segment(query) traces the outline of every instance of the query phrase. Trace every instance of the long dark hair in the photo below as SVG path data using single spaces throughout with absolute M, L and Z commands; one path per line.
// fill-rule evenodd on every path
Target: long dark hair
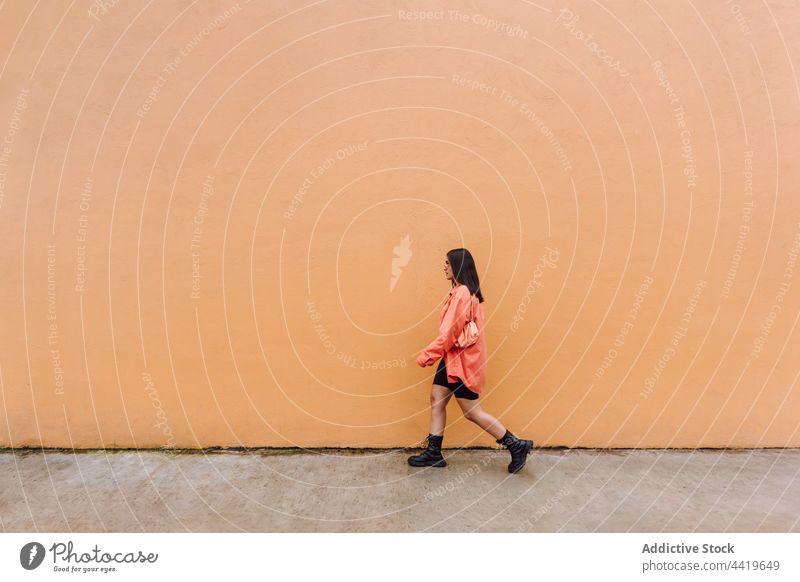
M 459 248 L 448 251 L 447 256 L 455 281 L 468 287 L 471 294 L 476 296 L 482 304 L 484 300 L 480 288 L 479 278 L 477 272 L 474 260 L 470 252 L 464 248 Z

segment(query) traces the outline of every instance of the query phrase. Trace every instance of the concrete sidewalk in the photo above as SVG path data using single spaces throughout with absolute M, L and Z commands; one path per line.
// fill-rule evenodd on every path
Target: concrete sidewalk
M 535 449 L 520 475 L 507 474 L 509 456 L 506 450 L 445 450 L 448 467 L 416 469 L 405 463 L 412 450 L 353 451 L 332 449 L 306 451 L 249 449 L 244 451 L 163 452 L 155 451 L 97 451 L 83 452 L 3 450 L 0 454 L 0 527 L 7 532 L 177 531 L 314 532 L 362 531 L 367 532 L 519 532 L 800 532 L 800 449 L 713 450 L 637 450 Z

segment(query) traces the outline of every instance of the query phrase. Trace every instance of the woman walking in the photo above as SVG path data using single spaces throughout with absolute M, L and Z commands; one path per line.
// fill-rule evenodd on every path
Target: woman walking
M 440 359 L 431 390 L 431 421 L 426 450 L 420 455 L 409 457 L 408 464 L 418 467 L 426 466 L 443 467 L 447 465 L 441 453 L 446 417 L 446 405 L 453 394 L 465 417 L 488 432 L 511 453 L 511 461 L 507 468 L 510 473 L 515 473 L 522 469 L 533 446 L 533 441 L 519 439 L 509 431 L 493 416 L 482 409 L 477 399 L 485 386 L 486 368 L 486 344 L 484 326 L 483 298 L 473 257 L 467 249 L 460 248 L 449 251 L 445 260 L 444 274 L 451 284 L 450 294 L 441 310 L 439 336 L 427 346 L 415 361 L 419 366 L 426 367 Z M 477 341 L 465 347 L 458 347 L 458 340 L 471 316 L 477 325 L 478 332 Z

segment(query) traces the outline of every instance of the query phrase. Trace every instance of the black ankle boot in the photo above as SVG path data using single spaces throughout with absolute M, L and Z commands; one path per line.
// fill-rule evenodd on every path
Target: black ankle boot
M 441 447 L 443 439 L 443 435 L 435 435 L 429 434 L 427 438 L 428 443 L 426 450 L 417 456 L 408 457 L 408 463 L 413 466 L 418 467 L 428 466 L 443 467 L 447 464 L 441 453 Z
M 519 439 L 507 430 L 504 436 L 500 439 L 496 440 L 497 443 L 505 447 L 510 451 L 512 459 L 508 467 L 509 473 L 516 473 L 524 467 L 528 455 L 532 449 L 533 445 L 533 440 L 523 440 Z

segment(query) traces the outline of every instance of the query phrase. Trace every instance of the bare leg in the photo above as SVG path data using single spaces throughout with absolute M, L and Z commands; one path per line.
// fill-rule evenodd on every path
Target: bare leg
M 497 440 L 502 438 L 506 432 L 506 428 L 493 416 L 482 409 L 478 400 L 472 400 L 460 398 L 456 399 L 466 418 L 479 426 L 491 434 Z
M 446 387 L 434 384 L 432 386 L 430 402 L 431 404 L 431 421 L 430 434 L 439 436 L 443 435 L 446 422 L 446 406 L 453 393 Z

